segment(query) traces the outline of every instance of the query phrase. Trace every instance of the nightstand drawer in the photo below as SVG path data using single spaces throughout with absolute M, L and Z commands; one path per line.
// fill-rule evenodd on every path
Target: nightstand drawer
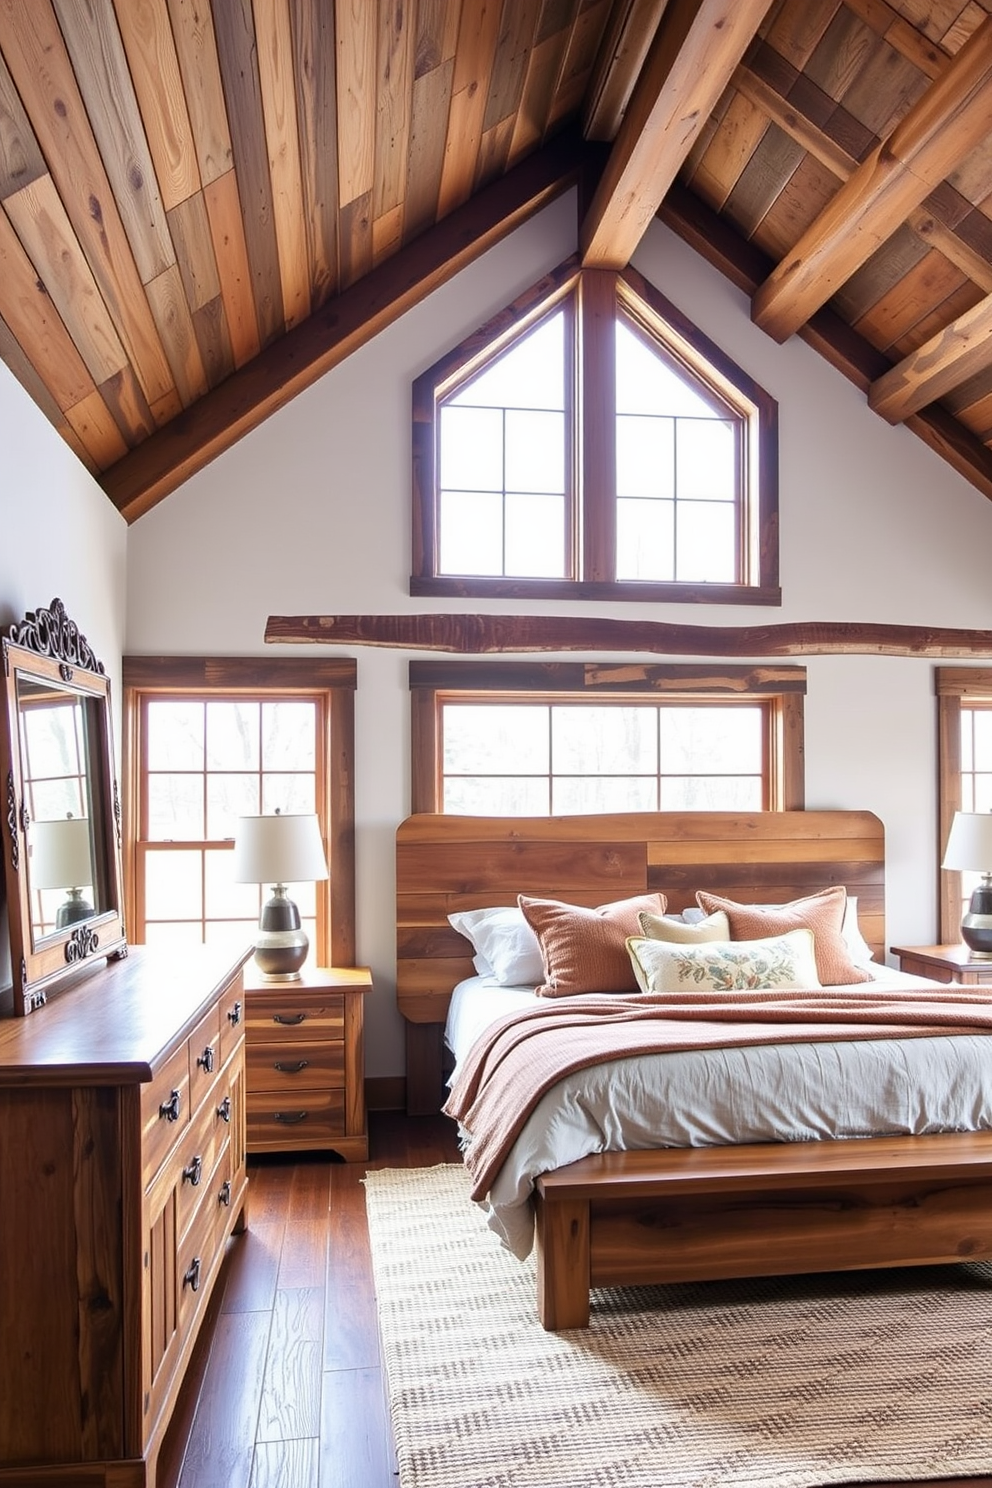
M 249 1150 L 256 1151 L 291 1148 L 295 1143 L 304 1148 L 320 1145 L 345 1134 L 345 1102 L 343 1089 L 288 1088 L 278 1092 L 256 1090 L 249 1084 L 247 1107 L 247 1129 Z
M 339 1040 L 344 1038 L 344 998 L 342 994 L 330 994 L 303 990 L 298 992 L 284 985 L 279 991 L 253 992 L 248 1003 L 246 1030 L 249 1045 L 257 1041 L 269 1042 L 292 1037 L 304 1040 Z
M 250 1087 L 253 1091 L 290 1091 L 294 1088 L 341 1088 L 345 1082 L 344 1041 L 322 1042 L 287 1041 L 278 1043 L 249 1043 L 247 1047 L 247 1068 Z

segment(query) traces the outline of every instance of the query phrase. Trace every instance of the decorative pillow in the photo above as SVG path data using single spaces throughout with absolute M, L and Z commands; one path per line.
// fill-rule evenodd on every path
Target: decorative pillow
M 697 891 L 697 902 L 708 914 L 721 909 L 727 911 L 733 941 L 750 940 L 784 934 L 796 928 L 808 928 L 813 930 L 817 972 L 823 986 L 863 983 L 872 979 L 870 973 L 854 963 L 844 941 L 842 930 L 846 900 L 846 889 L 840 884 L 780 906 L 764 908 L 754 905 L 743 904 L 702 891 Z
M 474 960 L 478 974 L 490 975 L 502 986 L 534 986 L 544 979 L 544 965 L 538 940 L 519 907 L 502 906 L 451 913 L 448 917 L 449 923 L 471 942 L 476 953 Z
M 636 993 L 638 987 L 626 945 L 627 937 L 639 935 L 638 912 L 645 911 L 662 914 L 667 902 L 663 894 L 648 894 L 604 905 L 594 909 L 520 895 L 517 903 L 539 940 L 544 966 L 544 982 L 536 988 L 537 994 L 550 997 L 575 995 L 583 993 Z
M 646 938 L 681 944 L 693 944 L 711 941 L 729 941 L 731 937 L 729 921 L 725 912 L 721 911 L 688 923 L 679 917 L 661 916 L 644 911 L 637 914 L 641 935 Z
M 820 987 L 816 971 L 813 932 L 807 928 L 793 930 L 781 936 L 745 941 L 715 940 L 693 945 L 672 943 L 650 938 L 629 938 L 627 947 L 638 983 L 644 993 L 698 993 L 764 989 L 787 990 L 814 990 Z
M 842 928 L 842 934 L 852 961 L 859 967 L 870 969 L 876 965 L 873 951 L 863 937 L 858 920 L 858 900 L 856 896 L 847 895 L 845 913 Z

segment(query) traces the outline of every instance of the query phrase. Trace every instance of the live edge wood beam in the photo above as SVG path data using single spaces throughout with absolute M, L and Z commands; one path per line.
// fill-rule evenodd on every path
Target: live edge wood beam
M 896 423 L 941 397 L 992 363 L 992 293 L 873 382 L 869 390 L 868 401 L 873 410 L 892 423 Z
M 600 147 L 585 147 L 576 133 L 563 133 L 323 306 L 107 471 L 100 480 L 107 495 L 129 523 L 137 519 L 235 442 L 460 271 L 578 180 L 586 163 L 601 163 Z
M 939 659 L 992 656 L 992 631 L 850 622 L 799 622 L 768 626 L 718 627 L 596 617 L 524 616 L 446 613 L 442 614 L 269 616 L 264 638 L 267 643 L 305 643 L 370 646 L 479 655 L 498 652 L 643 652 L 672 656 L 767 657 L 838 654 L 865 654 Z
M 776 340 L 782 343 L 833 295 L 968 153 L 987 138 L 989 127 L 989 91 L 992 84 L 992 16 L 983 21 L 936 80 L 889 135 L 863 161 L 757 291 L 752 302 L 752 320 Z
M 580 230 L 580 254 L 584 267 L 623 269 L 628 263 L 695 140 L 718 101 L 771 4 L 771 0 L 670 0 L 630 99 L 602 177 Z

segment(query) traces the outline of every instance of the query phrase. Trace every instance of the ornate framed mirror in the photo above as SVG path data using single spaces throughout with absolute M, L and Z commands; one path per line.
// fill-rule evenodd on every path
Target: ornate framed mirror
M 53 986 L 91 958 L 126 955 L 122 889 L 119 797 L 115 778 L 109 678 L 58 598 L 47 608 L 30 613 L 1 640 L 6 703 L 5 727 L 0 728 L 0 769 L 4 794 L 3 847 L 10 930 L 14 1013 L 21 1016 L 43 1006 Z

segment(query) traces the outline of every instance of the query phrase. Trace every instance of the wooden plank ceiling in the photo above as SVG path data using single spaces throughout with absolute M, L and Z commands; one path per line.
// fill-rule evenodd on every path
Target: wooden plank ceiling
M 778 341 L 799 333 L 861 387 L 880 418 L 905 423 L 992 498 L 992 23 L 987 0 L 0 0 L 0 356 L 130 521 L 563 189 L 579 184 L 578 244 L 588 266 L 623 267 L 656 213 L 751 295 L 754 321 Z

